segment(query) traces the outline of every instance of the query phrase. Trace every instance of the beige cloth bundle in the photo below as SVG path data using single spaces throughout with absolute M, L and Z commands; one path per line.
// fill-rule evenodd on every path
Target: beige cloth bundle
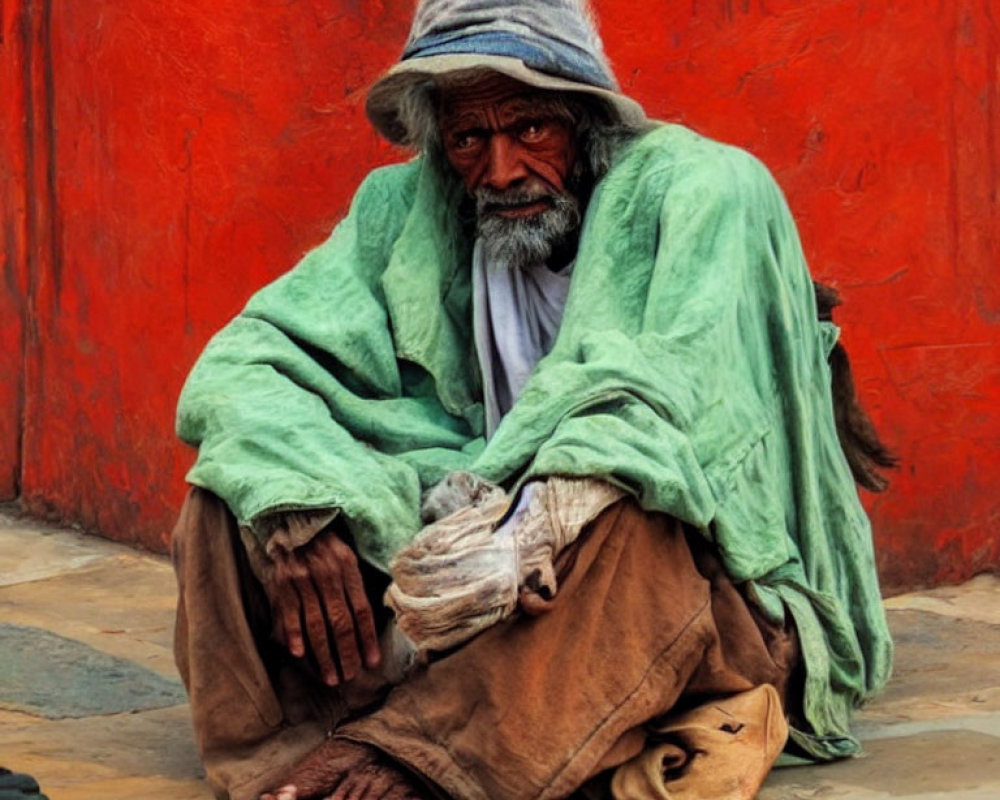
M 646 746 L 642 753 L 616 770 L 612 782 L 612 794 L 615 800 L 753 800 L 783 748 L 788 737 L 788 727 L 777 691 L 768 683 L 752 690 L 710 702 L 651 727 L 654 741 Z
M 624 492 L 600 480 L 555 477 L 533 485 L 529 504 L 513 525 L 500 527 L 511 508 L 511 498 L 501 490 L 463 472 L 449 477 L 425 500 L 425 519 L 433 520 L 390 564 L 393 581 L 386 593 L 386 603 L 395 613 L 398 627 L 421 650 L 445 650 L 456 646 L 515 612 L 523 588 L 550 599 L 557 593 L 557 585 L 553 563 L 563 549 L 576 540 L 583 528 Z

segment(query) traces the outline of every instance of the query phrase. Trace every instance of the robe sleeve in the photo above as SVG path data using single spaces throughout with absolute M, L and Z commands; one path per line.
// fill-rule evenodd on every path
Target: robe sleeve
M 401 166 L 392 181 L 385 180 L 386 170 L 374 172 L 359 190 L 348 216 L 338 225 L 328 241 L 305 257 L 293 270 L 256 294 L 241 314 L 212 339 L 192 371 L 179 399 L 177 435 L 200 450 L 187 480 L 222 497 L 242 525 L 251 527 L 275 512 L 339 508 L 363 556 L 380 566 L 419 529 L 420 474 L 404 455 L 422 449 L 459 450 L 469 439 L 461 421 L 444 414 L 433 392 L 412 391 L 405 366 L 398 361 L 379 280 L 405 218 L 407 182 L 397 179 Z

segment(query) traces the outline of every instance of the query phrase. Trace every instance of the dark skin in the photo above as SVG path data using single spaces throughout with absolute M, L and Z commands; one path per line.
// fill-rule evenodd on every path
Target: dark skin
M 444 99 L 439 122 L 447 159 L 471 195 L 481 189 L 503 192 L 519 189 L 530 194 L 530 202 L 498 203 L 484 210 L 507 218 L 526 218 L 543 212 L 552 205 L 551 196 L 566 192 L 569 177 L 577 159 L 576 139 L 571 123 L 553 114 L 541 95 L 526 85 L 496 73 L 450 93 Z M 309 798 L 330 798 L 334 800 L 417 800 L 424 796 L 401 769 L 375 748 L 334 738 L 326 741 L 293 768 L 284 786 L 262 796 L 262 800 L 305 800 Z M 326 651 L 330 642 L 320 632 L 318 609 L 324 609 L 328 619 L 345 620 L 342 597 L 348 600 L 355 633 L 362 641 L 366 664 L 371 665 L 367 655 L 377 655 L 377 641 L 367 638 L 369 611 L 358 616 L 357 608 L 368 608 L 352 588 L 355 577 L 342 553 L 337 548 L 337 568 L 329 570 L 326 561 L 332 551 L 323 549 L 293 558 L 282 571 L 284 586 L 276 607 L 284 624 L 284 636 L 294 654 L 304 653 L 301 633 L 295 622 L 301 612 L 313 651 Z M 346 622 L 335 642 L 342 663 L 357 665 L 357 655 L 351 653 Z M 527 613 L 538 614 L 547 610 L 548 601 L 527 591 L 521 599 Z
M 375 669 L 381 664 L 381 657 L 371 606 L 366 596 L 357 558 L 353 550 L 333 528 L 326 528 L 305 545 L 292 551 L 280 550 L 272 555 L 273 569 L 264 586 L 272 608 L 275 638 L 287 647 L 292 656 L 303 659 L 310 655 L 326 684 L 333 686 L 355 679 L 364 667 Z
M 525 85 L 501 75 L 494 74 L 445 98 L 440 126 L 446 157 L 471 195 L 481 188 L 496 190 L 524 189 L 544 196 L 536 202 L 518 206 L 499 207 L 491 212 L 507 218 L 522 218 L 543 212 L 550 204 L 546 196 L 565 192 L 569 175 L 577 158 L 575 136 L 569 121 L 556 118 L 546 112 L 544 103 L 538 103 L 538 93 L 530 91 Z
M 334 800 L 422 800 L 425 796 L 416 789 L 406 776 L 385 757 L 373 748 L 342 740 L 332 739 L 321 745 L 298 764 L 293 773 L 293 783 L 262 795 L 261 800 L 314 800 L 319 797 Z

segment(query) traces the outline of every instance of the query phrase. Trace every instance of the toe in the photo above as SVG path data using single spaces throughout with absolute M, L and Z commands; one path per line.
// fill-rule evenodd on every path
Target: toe
M 298 795 L 297 788 L 293 785 L 288 785 L 264 794 L 260 795 L 260 800 L 297 800 Z

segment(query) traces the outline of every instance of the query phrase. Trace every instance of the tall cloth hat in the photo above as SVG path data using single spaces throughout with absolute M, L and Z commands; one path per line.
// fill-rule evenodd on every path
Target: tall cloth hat
M 414 83 L 452 79 L 464 71 L 490 69 L 537 88 L 584 93 L 602 100 L 622 124 L 640 127 L 648 122 L 641 106 L 621 92 L 606 57 L 586 0 L 419 0 L 401 61 L 380 78 L 369 92 L 366 111 L 373 125 L 393 143 L 409 143 L 409 134 L 399 115 L 399 100 Z

